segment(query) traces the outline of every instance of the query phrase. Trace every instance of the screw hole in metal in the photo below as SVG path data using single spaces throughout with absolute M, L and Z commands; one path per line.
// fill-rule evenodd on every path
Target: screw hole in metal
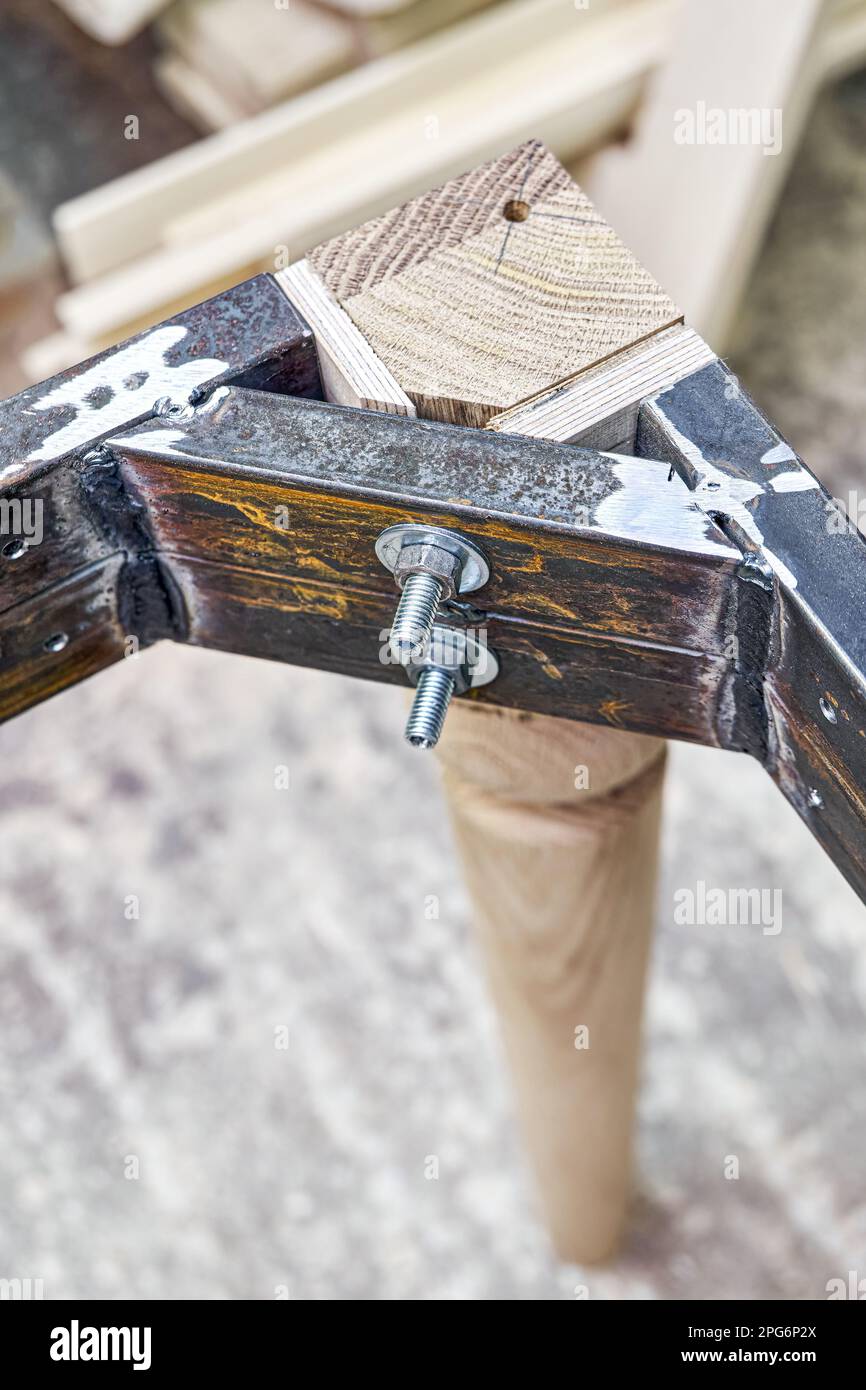
M 62 651 L 68 644 L 69 639 L 67 634 L 62 632 L 58 632 L 46 639 L 43 643 L 43 648 L 46 652 L 55 653 Z
M 2 554 L 4 558 L 11 559 L 16 559 L 21 557 L 27 549 L 27 542 L 21 538 L 16 538 L 6 543 L 2 548 Z
M 819 706 L 825 719 L 832 724 L 837 724 L 837 714 L 832 704 L 823 696 L 819 698 Z

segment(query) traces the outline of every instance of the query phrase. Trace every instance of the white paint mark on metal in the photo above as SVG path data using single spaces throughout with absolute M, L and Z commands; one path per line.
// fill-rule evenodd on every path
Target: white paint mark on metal
M 126 435 L 118 433 L 112 436 L 112 444 L 127 445 L 132 447 L 145 445 L 148 450 L 153 449 L 170 454 L 176 454 L 179 458 L 186 452 L 182 449 L 175 449 L 174 446 L 183 443 L 187 437 L 184 430 L 166 428 L 137 432 L 133 434 Z
M 776 493 L 786 493 L 816 489 L 820 486 L 817 480 L 803 468 L 777 475 L 769 480 L 769 485 Z
M 184 404 L 192 389 L 224 371 L 228 364 L 214 358 L 196 358 L 173 365 L 165 362 L 165 354 L 188 334 L 190 330 L 180 325 L 166 325 L 155 329 L 73 378 L 63 381 L 43 396 L 31 402 L 30 409 L 40 411 L 66 407 L 75 408 L 75 417 L 47 436 L 40 446 L 28 456 L 28 461 L 55 459 L 70 451 L 83 446 L 93 439 L 148 413 L 158 398 L 168 396 Z
M 207 415 L 215 412 L 224 399 L 232 394 L 230 388 L 225 384 L 214 389 L 207 398 L 194 408 L 194 415 Z
M 678 476 L 668 481 L 668 465 L 662 462 L 606 453 L 604 457 L 612 459 L 614 476 L 621 486 L 597 506 L 595 514 L 596 524 L 615 536 L 699 552 L 731 556 L 736 554 L 736 548 L 720 537 L 702 510 L 694 504 L 693 495 Z
M 761 456 L 761 462 L 766 465 L 770 465 L 785 462 L 797 462 L 797 456 L 788 444 L 784 440 L 779 443 L 768 450 Z
M 792 589 L 797 587 L 797 578 L 785 564 L 766 547 L 763 535 L 752 512 L 745 503 L 767 492 L 764 486 L 751 480 L 732 476 L 704 457 L 697 445 L 680 432 L 656 402 L 655 408 L 664 418 L 666 432 L 670 435 L 680 451 L 690 462 L 699 481 L 693 491 L 697 504 L 708 512 L 716 512 L 730 517 L 753 543 L 779 578 Z M 779 445 L 762 456 L 763 461 L 778 453 Z M 795 457 L 785 445 L 789 455 Z M 775 461 L 783 461 L 778 455 Z
M 698 479 L 693 493 L 701 506 L 708 506 L 731 515 L 757 543 L 761 543 L 763 538 L 758 529 L 753 515 L 744 504 L 765 491 L 762 485 L 746 478 L 734 477 L 704 457 L 698 446 L 679 431 L 669 418 L 665 416 L 666 428 L 682 453 L 692 464 Z
M 761 550 L 764 558 L 783 583 L 793 589 L 797 587 L 797 581 L 796 577 L 788 567 L 763 544 Z

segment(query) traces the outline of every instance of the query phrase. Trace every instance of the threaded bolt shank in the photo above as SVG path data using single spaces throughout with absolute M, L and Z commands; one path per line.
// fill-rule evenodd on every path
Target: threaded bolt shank
M 437 611 L 444 593 L 444 586 L 436 577 L 422 573 L 413 573 L 408 576 L 403 587 L 391 631 L 389 644 L 392 653 L 401 664 L 405 665 L 424 656 L 429 645 Z
M 429 749 L 435 747 L 439 740 L 448 708 L 455 689 L 455 680 L 452 673 L 435 667 L 429 667 L 420 673 L 413 702 L 405 729 L 405 738 L 414 748 Z

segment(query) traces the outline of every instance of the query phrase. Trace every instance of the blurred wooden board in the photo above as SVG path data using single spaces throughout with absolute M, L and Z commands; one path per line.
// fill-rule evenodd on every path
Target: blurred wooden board
M 640 112 L 635 134 L 627 147 L 604 151 L 587 177 L 592 196 L 629 242 L 683 305 L 691 323 L 720 350 L 821 79 L 841 61 L 837 43 L 825 50 L 821 44 L 837 22 L 846 29 L 851 18 L 866 18 L 863 0 L 746 0 L 686 0 L 678 25 L 676 42 Z
M 343 16 L 302 0 L 292 0 L 286 8 L 256 0 L 177 0 L 158 22 L 160 36 L 174 54 L 179 55 L 194 71 L 199 72 L 219 93 L 248 114 L 253 114 L 288 96 L 325 81 L 351 64 L 357 48 L 352 24 Z
M 413 6 L 416 0 L 333 0 L 334 8 L 353 16 L 367 16 L 390 15 L 404 10 Z
M 328 231 L 313 232 L 297 252 L 359 219 L 392 206 L 526 136 L 527 128 L 561 154 L 594 145 L 621 124 L 636 99 L 642 79 L 662 51 L 672 0 L 641 0 L 639 6 L 608 2 L 576 18 L 570 0 L 522 0 L 520 4 L 496 7 L 379 64 L 371 64 L 226 132 L 58 207 L 54 229 L 73 281 L 90 280 L 159 249 L 166 227 L 192 217 L 209 201 L 251 195 L 246 220 L 268 208 L 314 196 L 318 168 L 319 183 L 348 179 L 357 205 L 359 188 L 379 174 L 382 157 L 393 172 L 376 206 L 336 219 Z M 527 68 L 545 71 L 545 84 L 525 83 Z M 360 137 L 368 150 L 366 165 L 358 163 Z
M 252 114 L 240 105 L 236 96 L 228 94 L 198 69 L 194 68 L 176 53 L 168 52 L 161 55 L 153 65 L 154 76 L 158 86 L 175 110 L 205 134 L 228 128 Z
M 7 292 L 50 271 L 56 260 L 55 248 L 46 228 L 42 225 L 25 197 L 0 168 L 0 294 Z
M 533 129 L 558 153 L 585 151 L 623 127 L 648 75 L 665 50 L 674 9 L 672 0 L 641 0 L 578 13 L 564 0 L 527 0 L 523 4 L 500 6 L 381 64 L 373 64 L 57 209 L 56 229 L 73 277 L 95 281 L 61 298 L 58 306 L 65 332 L 97 349 L 261 268 L 274 268 L 275 247 L 293 259 L 347 225 L 361 221 L 482 159 Z M 819 67 L 835 74 L 861 61 L 866 50 L 863 0 L 847 0 L 816 47 Z M 526 72 L 544 71 L 544 82 L 526 83 Z
M 501 4 L 504 0 L 434 0 L 413 0 L 413 2 L 387 12 L 358 15 L 353 22 L 360 48 L 365 57 L 372 58 L 384 55 L 451 25 L 477 11 L 495 4 Z
M 262 111 L 279 101 L 321 83 L 359 62 L 391 53 L 494 3 L 490 0 L 421 0 L 382 14 L 348 15 L 302 0 L 283 6 L 269 5 L 261 0 L 177 0 L 157 22 L 157 32 L 166 49 L 155 65 L 157 80 L 176 109 L 206 133 L 226 128 L 230 124 Z

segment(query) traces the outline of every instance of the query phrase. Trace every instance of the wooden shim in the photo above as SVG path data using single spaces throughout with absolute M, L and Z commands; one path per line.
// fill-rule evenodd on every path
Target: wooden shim
M 497 431 L 578 444 L 586 447 L 630 453 L 633 449 L 640 403 L 715 360 L 715 354 L 694 331 L 681 324 L 665 330 L 642 343 L 625 350 L 567 382 L 492 418 L 486 427 Z
M 357 406 L 410 416 L 416 413 L 412 403 L 345 312 L 331 296 L 305 260 L 276 273 L 275 278 L 314 334 L 321 376 L 327 399 L 338 404 Z
M 310 252 L 309 263 L 425 417 L 481 426 L 493 415 L 666 328 L 681 317 L 675 305 L 630 254 L 560 164 L 539 142 L 530 141 L 505 155 Z
M 73 281 L 88 280 L 153 253 L 165 226 L 233 190 L 250 190 L 239 215 L 254 224 L 240 229 L 232 255 L 236 268 L 272 253 L 273 244 L 289 240 L 299 250 L 410 197 L 534 132 L 564 154 L 591 147 L 619 128 L 635 103 L 644 76 L 663 50 L 671 0 L 653 0 L 576 12 L 569 0 L 526 0 L 520 4 L 497 7 L 380 63 L 371 64 L 273 110 L 58 207 L 54 221 L 59 243 Z M 198 250 L 202 271 L 187 283 L 190 292 L 207 285 L 211 261 L 221 257 L 207 235 Z M 177 283 L 170 254 L 162 262 L 167 280 Z M 255 183 L 270 180 L 275 186 L 267 200 Z M 544 81 L 526 81 L 526 70 L 545 72 Z M 438 119 L 438 135 L 429 139 L 429 117 Z M 116 286 L 120 298 L 131 286 L 122 281 Z

